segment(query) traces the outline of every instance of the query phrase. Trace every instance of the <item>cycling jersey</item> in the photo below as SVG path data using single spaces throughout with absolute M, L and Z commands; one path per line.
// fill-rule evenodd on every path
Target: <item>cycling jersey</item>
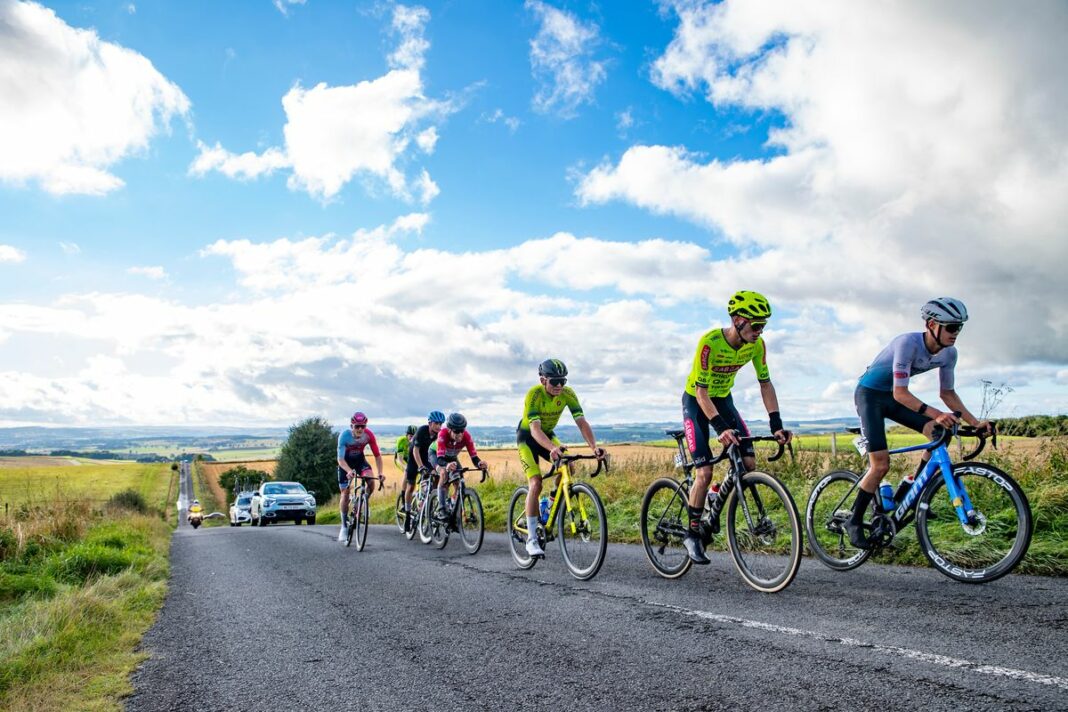
M 746 343 L 735 350 L 727 341 L 721 328 L 715 328 L 702 336 L 698 343 L 691 372 L 687 380 L 686 393 L 695 397 L 697 387 L 705 387 L 712 398 L 723 398 L 730 394 L 737 372 L 747 363 L 752 362 L 759 382 L 770 382 L 770 377 L 766 355 L 766 347 L 762 338 L 753 343 Z
M 407 435 L 402 435 L 397 440 L 395 448 L 395 456 L 403 460 L 407 458 L 407 454 L 409 449 L 409 440 Z
M 355 461 L 357 457 L 362 457 L 366 447 L 370 446 L 373 455 L 379 457 L 380 453 L 375 436 L 370 429 L 365 429 L 360 436 L 354 436 L 351 429 L 345 429 L 338 438 L 337 457 L 339 461 L 343 459 L 347 462 Z
M 894 338 L 879 354 L 859 379 L 859 385 L 878 391 L 892 391 L 894 387 L 907 387 L 911 376 L 924 373 L 935 368 L 939 369 L 940 390 L 952 390 L 954 386 L 954 370 L 957 360 L 957 350 L 953 345 L 933 354 L 927 350 L 922 331 L 902 334 Z
M 464 430 L 459 436 L 454 436 L 448 428 L 443 428 L 439 431 L 436 450 L 439 461 L 444 462 L 456 461 L 460 452 L 466 449 L 473 462 L 477 463 L 479 458 L 469 431 Z
M 523 415 L 518 429 L 529 432 L 531 422 L 538 421 L 544 434 L 551 435 L 560 418 L 564 409 L 568 409 L 575 420 L 583 416 L 583 412 L 575 391 L 566 385 L 559 396 L 553 396 L 549 394 L 545 387 L 539 384 L 530 389 L 525 397 Z

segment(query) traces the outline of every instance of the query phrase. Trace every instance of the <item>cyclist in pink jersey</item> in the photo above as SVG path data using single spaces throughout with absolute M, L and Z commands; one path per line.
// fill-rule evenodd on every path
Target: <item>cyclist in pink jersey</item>
M 487 466 L 479 457 L 470 434 L 466 429 L 468 420 L 460 413 L 450 413 L 444 426 L 438 433 L 436 463 L 439 476 L 438 498 L 439 508 L 436 517 L 443 522 L 448 519 L 446 504 L 448 489 L 446 473 L 455 469 L 459 464 L 458 456 L 463 450 L 467 451 L 475 467 L 485 470 Z M 458 484 L 452 483 L 454 493 L 458 488 Z
M 340 494 L 341 528 L 338 538 L 339 543 L 344 541 L 347 527 L 347 513 L 349 501 L 349 481 L 358 474 L 366 474 L 372 470 L 364 454 L 365 449 L 369 446 L 374 457 L 378 477 L 382 479 L 383 473 L 382 458 L 373 432 L 367 427 L 368 419 L 363 412 L 355 412 L 350 420 L 350 428 L 339 435 L 337 448 L 338 482 Z M 376 483 L 372 480 L 367 480 L 368 496 L 374 493 Z

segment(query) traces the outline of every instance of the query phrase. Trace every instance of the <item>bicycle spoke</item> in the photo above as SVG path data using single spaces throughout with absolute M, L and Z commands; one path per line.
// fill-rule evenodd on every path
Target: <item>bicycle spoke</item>
M 641 513 L 642 538 L 646 554 L 654 568 L 659 574 L 668 578 L 674 578 L 683 574 L 689 569 L 690 561 L 682 542 L 689 523 L 685 491 L 673 480 L 666 478 L 656 481 L 651 485 L 644 498 Z
M 607 523 L 604 509 L 594 489 L 589 484 L 581 483 L 572 486 L 570 493 L 571 507 L 559 513 L 558 532 L 561 538 L 560 545 L 566 563 L 573 576 L 582 580 L 587 580 L 595 575 L 603 562 L 607 543 Z
M 796 509 L 783 485 L 766 473 L 753 472 L 744 477 L 740 497 L 735 492 L 727 509 L 727 523 L 728 541 L 732 555 L 740 572 L 750 585 L 764 591 L 780 590 L 791 581 L 796 572 L 800 558 L 800 524 Z

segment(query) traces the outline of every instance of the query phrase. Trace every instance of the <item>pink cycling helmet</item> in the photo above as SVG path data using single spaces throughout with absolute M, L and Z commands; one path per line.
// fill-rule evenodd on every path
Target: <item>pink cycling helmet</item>
M 366 425 L 368 422 L 368 418 L 363 412 L 357 411 L 352 416 L 350 420 L 350 424 L 354 426 L 357 425 Z

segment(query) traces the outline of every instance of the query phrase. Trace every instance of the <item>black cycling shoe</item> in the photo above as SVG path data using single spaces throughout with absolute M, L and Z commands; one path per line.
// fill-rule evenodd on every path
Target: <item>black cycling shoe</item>
M 706 565 L 712 562 L 705 554 L 704 545 L 700 537 L 694 533 L 688 532 L 683 539 L 683 544 L 691 561 L 696 564 L 701 565 Z
M 867 550 L 871 548 L 868 536 L 865 533 L 865 526 L 861 523 L 855 523 L 851 520 L 844 523 L 843 527 L 848 535 L 849 540 L 852 545 L 859 549 Z
M 408 533 L 411 529 L 411 523 L 412 519 L 410 511 L 406 511 L 404 521 L 404 533 Z

